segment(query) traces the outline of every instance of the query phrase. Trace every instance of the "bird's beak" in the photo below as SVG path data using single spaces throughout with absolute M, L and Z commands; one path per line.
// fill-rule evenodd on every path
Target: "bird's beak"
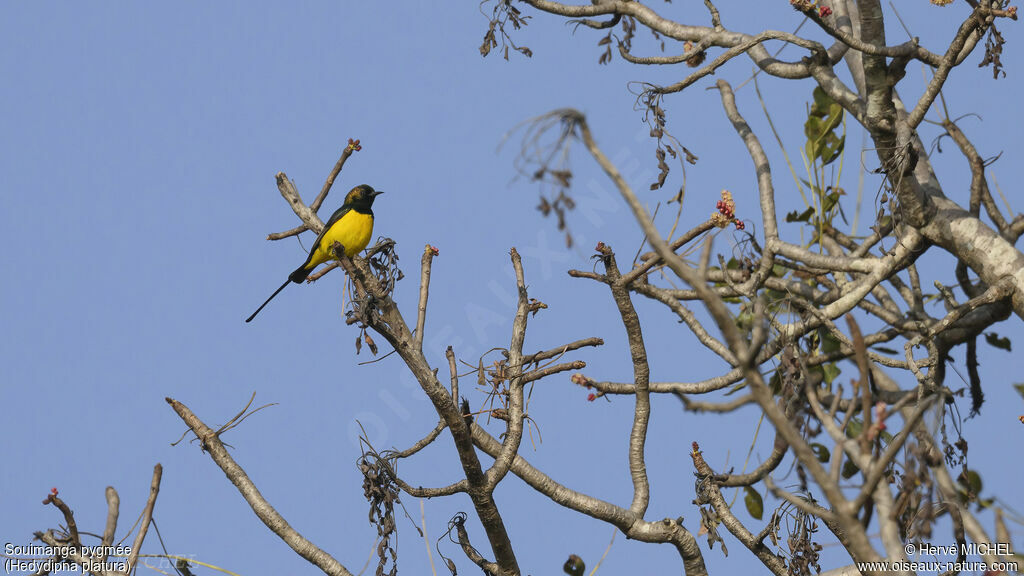
M 373 198 L 379 195 L 384 193 L 385 192 L 380 190 L 376 190 L 371 194 L 371 198 Z

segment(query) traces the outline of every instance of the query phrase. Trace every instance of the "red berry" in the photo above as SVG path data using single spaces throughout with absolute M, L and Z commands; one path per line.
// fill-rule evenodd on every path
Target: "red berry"
M 827 17 L 832 14 L 832 10 L 830 7 L 826 6 L 820 6 L 819 9 L 819 15 L 822 19 L 823 18 Z
M 587 396 L 587 400 L 590 402 L 593 402 L 596 398 L 596 394 L 592 393 Z

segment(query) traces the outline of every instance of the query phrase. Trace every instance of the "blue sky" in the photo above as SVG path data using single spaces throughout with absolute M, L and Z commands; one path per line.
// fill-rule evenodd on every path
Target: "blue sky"
M 513 169 L 517 143 L 498 148 L 506 132 L 523 120 L 562 106 L 586 112 L 599 142 L 652 207 L 680 185 L 678 169 L 662 192 L 645 192 L 656 173 L 652 146 L 626 83 L 639 80 L 672 83 L 683 71 L 597 64 L 599 36 L 539 14 L 514 38 L 534 51 L 534 58 L 481 58 L 477 50 L 488 23 L 476 7 L 342 2 L 270 3 L 5 3 L 0 14 L 3 129 L 0 169 L 3 181 L 0 371 L 0 439 L 5 465 L 0 481 L 0 541 L 28 545 L 32 532 L 58 524 L 56 510 L 39 504 L 52 485 L 58 487 L 84 530 L 102 530 L 107 484 L 121 491 L 121 535 L 143 505 L 154 463 L 165 465 L 156 518 L 168 550 L 244 574 L 305 572 L 311 569 L 261 524 L 211 461 L 194 446 L 169 446 L 185 429 L 162 398 L 179 398 L 210 424 L 224 423 L 256 392 L 256 403 L 278 402 L 224 437 L 261 490 L 290 523 L 356 572 L 375 541 L 355 463 L 357 419 L 381 448 L 407 446 L 435 425 L 434 413 L 396 357 L 361 367 L 353 345 L 357 332 L 340 321 L 342 276 L 335 272 L 311 286 L 290 286 L 249 326 L 241 321 L 306 257 L 296 239 L 267 243 L 265 235 L 298 224 L 273 182 L 283 170 L 311 202 L 349 137 L 361 139 L 364 149 L 351 158 L 324 207 L 326 217 L 349 187 L 365 182 L 387 192 L 376 203 L 377 234 L 396 239 L 406 275 L 395 298 L 412 315 L 419 257 L 425 242 L 438 247 L 426 337 L 429 358 L 441 367 L 446 345 L 471 364 L 492 346 L 507 346 L 514 306 L 509 247 L 522 252 L 530 293 L 550 306 L 530 321 L 526 347 L 531 352 L 590 335 L 606 338 L 604 349 L 578 353 L 593 378 L 624 381 L 630 374 L 627 346 L 606 288 L 565 275 L 566 268 L 591 269 L 590 250 L 599 239 L 630 255 L 639 247 L 640 232 L 614 190 L 581 153 L 572 156 L 579 207 L 570 220 L 578 245 L 568 251 L 553 223 L 536 212 L 537 188 Z M 565 374 L 537 385 L 530 408 L 544 443 L 524 442 L 523 454 L 563 483 L 624 505 L 631 495 L 625 452 L 632 404 L 624 398 L 590 404 Z M 682 515 L 696 532 L 689 445 L 700 441 L 714 467 L 741 466 L 758 423 L 752 409 L 717 418 L 684 414 L 674 398 L 656 399 L 647 459 L 653 486 L 649 519 Z M 667 100 L 669 127 L 701 161 L 688 169 L 685 228 L 706 219 L 723 187 L 735 193 L 741 217 L 754 217 L 754 175 L 745 151 L 725 119 L 710 78 Z M 1006 78 L 994 82 L 976 54 L 954 74 L 946 94 L 954 114 L 981 113 L 963 125 L 984 156 L 1004 155 L 991 169 L 1014 208 L 1021 168 L 1017 106 L 1021 52 L 1014 25 L 1004 23 Z M 496 494 L 526 573 L 557 573 L 570 552 L 594 565 L 614 529 L 560 509 L 509 477 Z M 1019 458 L 1006 459 L 999 440 L 1020 435 L 1021 400 L 1009 386 L 1020 378 L 1011 354 L 980 345 L 987 398 L 982 417 L 966 422 L 972 465 L 981 469 L 986 488 L 1024 509 L 1015 478 L 1023 471 Z M 723 369 L 663 309 L 638 300 L 656 381 L 712 376 Z M 792 154 L 798 146 L 811 83 L 762 79 L 761 89 Z M 619 535 L 600 573 L 613 574 L 679 570 L 671 549 L 627 542 Z M 899 9 L 926 45 L 938 50 L 966 12 L 962 5 L 939 9 L 921 0 Z M 739 106 L 772 155 L 781 214 L 800 201 L 750 85 L 738 93 Z M 794 30 L 800 17 L 782 2 L 768 8 L 722 3 L 725 25 L 744 31 Z M 401 469 L 412 484 L 434 485 L 458 479 L 451 443 L 445 438 Z M 966 202 L 966 163 L 947 139 L 935 163 L 948 195 Z M 407 520 L 400 519 L 400 567 L 411 574 L 429 571 L 424 546 Z M 471 509 L 467 499 L 457 497 L 425 503 L 431 546 L 455 511 Z M 729 559 L 703 546 L 710 569 L 753 567 L 749 554 L 728 535 Z M 860 133 L 851 128 L 844 182 L 855 191 Z M 707 23 L 699 2 L 657 7 L 687 22 Z M 932 276 L 953 283 L 949 259 L 927 257 L 922 264 Z M 750 63 L 739 58 L 718 74 L 737 85 L 750 76 Z M 1024 329 L 1013 319 L 994 329 L 1024 347 Z M 763 426 L 751 466 L 769 453 L 772 434 Z M 919 92 L 921 71 L 913 64 L 907 73 L 911 97 Z M 465 572 L 474 570 L 451 543 L 441 545 Z M 867 174 L 864 197 L 871 199 L 880 182 Z M 406 508 L 419 523 L 419 504 L 406 497 Z M 486 541 L 475 525 L 471 534 L 482 551 Z M 656 51 L 642 31 L 637 45 Z M 729 233 L 715 246 L 728 254 Z M 890 38 L 906 37 L 891 21 Z

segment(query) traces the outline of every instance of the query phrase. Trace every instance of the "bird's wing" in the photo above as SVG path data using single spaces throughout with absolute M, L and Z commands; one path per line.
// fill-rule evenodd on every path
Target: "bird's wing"
M 320 233 L 312 245 L 310 251 L 311 254 L 317 249 L 323 237 L 331 227 L 341 219 L 347 213 L 352 210 L 352 206 L 348 204 L 345 204 L 335 211 L 323 227 Z
M 310 262 L 314 256 L 321 241 L 324 236 L 330 228 L 352 209 L 351 205 L 345 204 L 335 211 L 330 218 L 325 224 L 317 237 L 311 246 L 306 260 L 298 270 L 304 269 Z

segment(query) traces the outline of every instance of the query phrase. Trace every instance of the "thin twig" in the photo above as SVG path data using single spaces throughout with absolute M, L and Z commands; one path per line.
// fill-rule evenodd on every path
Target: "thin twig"
M 616 536 L 619 531 L 618 529 L 614 529 L 610 540 L 606 548 L 601 557 L 591 570 L 588 576 L 595 576 L 599 568 L 610 551 L 615 540 Z
M 310 209 L 316 214 L 326 198 L 336 178 L 342 169 L 346 161 L 353 151 L 357 151 L 361 149 L 359 140 L 355 140 L 349 139 L 348 144 L 343 151 L 339 159 L 329 175 L 316 199 L 310 205 Z
M 119 513 L 120 498 L 117 492 L 112 486 L 108 486 L 105 491 L 105 495 L 108 506 L 108 513 L 105 528 L 101 540 L 101 544 L 104 548 L 112 545 L 115 536 Z
M 436 249 L 428 244 L 425 247 L 423 255 L 421 259 L 421 277 L 419 291 L 419 298 L 417 312 L 417 319 L 414 344 L 417 350 L 422 351 L 424 335 L 426 314 L 429 290 L 432 260 L 439 253 Z
M 426 546 L 428 559 L 431 567 L 431 573 L 433 576 L 437 576 L 437 572 L 435 567 L 428 535 L 425 514 L 425 505 L 423 499 L 419 499 L 419 502 L 421 514 L 421 523 L 422 535 Z
M 149 495 L 145 506 L 143 510 L 142 521 L 130 552 L 127 558 L 127 563 L 130 572 L 135 565 L 152 520 L 153 511 L 160 487 L 162 476 L 162 466 L 158 463 L 154 468 Z
M 308 230 L 307 226 L 304 224 L 283 232 L 281 232 L 268 234 L 266 239 L 269 240 L 274 241 L 298 235 Z
M 310 274 L 306 279 L 306 283 L 311 283 L 317 281 L 328 273 L 335 269 L 340 267 L 340 264 L 336 261 L 332 261 L 315 272 Z
M 290 525 L 262 495 L 240 465 L 231 456 L 215 431 L 202 422 L 187 406 L 171 398 L 165 399 L 199 439 L 202 447 L 222 470 L 263 523 L 303 558 L 330 576 L 351 576 L 350 572 L 338 561 L 304 537 Z

